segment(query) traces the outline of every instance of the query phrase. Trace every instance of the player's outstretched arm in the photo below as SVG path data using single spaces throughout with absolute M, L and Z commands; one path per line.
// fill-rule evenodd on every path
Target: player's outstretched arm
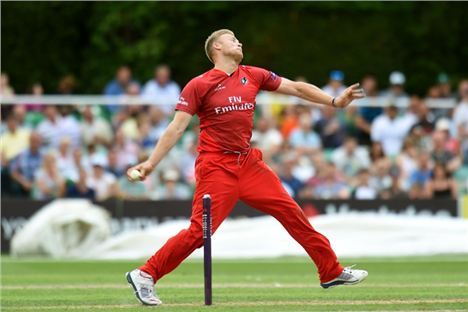
M 297 82 L 284 78 L 282 78 L 280 85 L 276 91 L 283 94 L 296 96 L 308 101 L 325 105 L 341 108 L 348 106 L 353 100 L 365 97 L 364 90 L 359 85 L 359 83 L 354 84 L 346 89 L 341 95 L 335 98 L 327 94 L 319 88 L 311 84 L 303 82 Z
M 188 125 L 191 119 L 192 115 L 182 111 L 177 111 L 173 120 L 168 126 L 158 141 L 149 158 L 145 161 L 127 170 L 127 176 L 130 181 L 135 181 L 135 178 L 130 174 L 134 170 L 138 170 L 140 174 L 139 180 L 144 180 L 154 169 L 157 165 L 171 149 L 180 138 L 184 132 Z

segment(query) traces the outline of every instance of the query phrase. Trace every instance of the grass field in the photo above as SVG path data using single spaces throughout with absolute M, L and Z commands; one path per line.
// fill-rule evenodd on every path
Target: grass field
M 367 269 L 370 275 L 363 284 L 354 286 L 342 286 L 327 290 L 320 289 L 314 266 L 305 258 L 284 258 L 265 260 L 218 260 L 213 263 L 213 307 L 203 306 L 203 274 L 201 261 L 187 261 L 171 274 L 160 281 L 157 290 L 165 305 L 155 308 L 166 311 L 396 311 L 434 310 L 455 311 L 468 311 L 468 255 L 452 256 L 343 260 L 344 265 L 357 263 L 359 268 Z M 106 261 L 80 261 L 18 260 L 3 256 L 2 269 L 1 308 L 5 311 L 137 311 L 151 309 L 139 305 L 124 278 L 124 273 L 142 262 Z

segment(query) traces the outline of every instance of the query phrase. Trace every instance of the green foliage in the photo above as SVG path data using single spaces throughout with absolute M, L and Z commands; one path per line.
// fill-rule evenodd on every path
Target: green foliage
M 244 44 L 245 56 L 244 63 L 267 67 L 291 79 L 301 74 L 319 86 L 326 83 L 328 72 L 336 68 L 345 70 L 347 83 L 359 80 L 365 73 L 377 74 L 382 87 L 386 87 L 389 72 L 398 68 L 407 74 L 409 90 L 422 93 L 435 81 L 437 73 L 445 70 L 455 81 L 467 73 L 468 47 L 465 43 L 468 24 L 466 17 L 467 3 L 433 2 L 269 2 L 75 2 L 67 3 L 45 2 L 4 2 L 2 8 L 2 70 L 10 74 L 12 83 L 19 93 L 24 93 L 31 83 L 38 80 L 44 84 L 48 93 L 55 93 L 58 79 L 69 72 L 78 78 L 80 93 L 100 93 L 106 82 L 112 78 L 118 65 L 130 64 L 138 80 L 145 82 L 152 77 L 154 68 L 158 63 L 167 63 L 173 68 L 174 78 L 182 84 L 211 66 L 203 53 L 204 40 L 214 29 L 231 28 Z

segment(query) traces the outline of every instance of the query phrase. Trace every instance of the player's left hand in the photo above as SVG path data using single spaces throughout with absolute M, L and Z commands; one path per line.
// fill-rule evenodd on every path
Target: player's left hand
M 343 108 L 349 105 L 353 100 L 363 98 L 365 97 L 365 92 L 363 88 L 362 87 L 361 88 L 359 83 L 356 83 L 345 89 L 343 93 L 335 99 L 335 107 L 342 108 Z

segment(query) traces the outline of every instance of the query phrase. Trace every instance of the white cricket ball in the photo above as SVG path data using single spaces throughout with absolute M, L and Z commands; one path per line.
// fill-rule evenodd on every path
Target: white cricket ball
M 132 181 L 137 181 L 141 180 L 141 174 L 139 170 L 135 169 L 130 172 L 130 177 Z

